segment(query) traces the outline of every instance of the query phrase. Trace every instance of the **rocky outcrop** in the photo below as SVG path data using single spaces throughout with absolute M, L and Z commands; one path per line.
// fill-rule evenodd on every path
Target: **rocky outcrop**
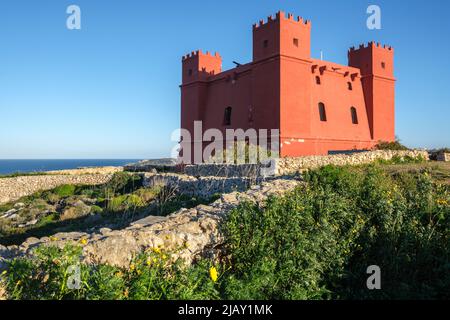
M 106 174 L 103 173 L 99 174 L 72 174 L 52 175 L 23 176 L 8 178 L 0 178 L 0 204 L 20 199 L 21 197 L 29 195 L 41 190 L 47 190 L 55 188 L 61 185 L 69 184 L 82 185 L 94 185 L 103 184 L 109 181 L 113 174 L 111 173 Z
M 30 238 L 20 246 L 0 247 L 0 269 L 3 260 L 3 268 L 6 261 L 15 257 L 32 254 L 34 248 L 41 245 L 55 245 L 61 247 L 68 243 L 78 243 L 83 245 L 83 260 L 88 263 L 104 263 L 117 266 L 126 267 L 134 256 L 148 249 L 157 247 L 176 251 L 176 257 L 181 257 L 189 263 L 197 256 L 215 256 L 219 247 L 223 242 L 223 236 L 220 231 L 219 224 L 229 211 L 238 206 L 241 202 L 246 201 L 261 204 L 271 195 L 280 195 L 298 186 L 302 182 L 292 179 L 276 179 L 251 188 L 245 192 L 234 192 L 222 195 L 220 199 L 208 205 L 200 205 L 191 209 L 182 209 L 166 217 L 148 217 L 135 222 L 130 226 L 121 230 L 100 229 L 99 233 L 83 233 L 79 232 L 61 233 L 39 239 L 35 238 Z

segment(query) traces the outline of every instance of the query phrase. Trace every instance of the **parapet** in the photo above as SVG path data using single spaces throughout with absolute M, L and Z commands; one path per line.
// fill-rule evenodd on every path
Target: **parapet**
M 182 57 L 182 61 L 183 61 L 201 56 L 206 56 L 218 58 L 222 58 L 221 57 L 218 52 L 215 52 L 214 55 L 208 51 L 207 50 L 204 54 L 202 51 L 203 50 L 195 50 L 197 51 L 192 51 L 192 52 Z
M 366 44 L 360 44 L 358 48 L 352 47 L 349 49 L 349 53 L 354 52 L 360 50 L 371 48 L 376 48 L 383 49 L 394 52 L 394 48 L 391 46 L 386 45 L 382 45 L 379 43 L 378 42 L 376 43 L 372 41 Z
M 273 15 L 268 16 L 267 21 L 261 20 L 257 23 L 253 25 L 253 29 L 256 29 L 261 27 L 265 25 L 271 24 L 271 23 L 283 20 L 291 21 L 297 23 L 302 26 L 311 27 L 311 21 L 307 20 L 305 20 L 301 17 L 297 16 L 296 18 L 290 13 L 289 12 L 286 16 L 283 11 L 278 11 L 275 15 L 275 17 L 271 16 Z

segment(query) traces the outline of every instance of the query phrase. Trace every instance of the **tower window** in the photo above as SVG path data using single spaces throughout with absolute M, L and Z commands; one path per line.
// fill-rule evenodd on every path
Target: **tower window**
M 316 83 L 316 84 L 320 85 L 321 84 L 321 80 L 319 76 L 317 76 L 315 77 Z
M 293 38 L 293 42 L 294 46 L 298 47 L 299 43 L 299 40 L 297 38 Z
M 358 120 L 356 108 L 355 107 L 351 107 L 350 109 L 351 113 L 352 123 L 354 124 L 358 124 Z
M 192 69 L 189 69 L 188 71 L 188 75 L 191 76 L 192 74 Z
M 352 83 L 351 82 L 347 82 L 348 90 L 352 90 Z
M 381 66 L 384 70 L 386 67 L 386 66 L 385 62 L 381 62 Z
M 263 47 L 266 48 L 268 47 L 268 40 L 264 40 L 263 43 Z
M 231 107 L 227 107 L 226 109 L 225 107 L 224 118 L 224 125 L 228 126 L 231 125 L 231 117 L 232 109 Z
M 326 114 L 325 106 L 321 101 L 318 105 L 319 109 L 320 121 L 327 121 Z

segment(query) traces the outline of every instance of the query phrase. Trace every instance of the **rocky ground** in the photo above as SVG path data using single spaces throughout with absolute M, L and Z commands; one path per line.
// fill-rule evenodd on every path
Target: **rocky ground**
M 297 179 L 278 179 L 270 182 L 264 182 L 259 186 L 255 186 L 245 192 L 234 192 L 222 195 L 220 199 L 208 205 L 199 205 L 191 209 L 180 209 L 166 217 L 160 217 L 150 216 L 132 223 L 129 227 L 119 230 L 112 230 L 108 228 L 103 228 L 94 233 L 84 232 L 58 233 L 50 237 L 30 238 L 19 246 L 0 247 L 0 257 L 6 259 L 30 253 L 34 247 L 44 244 L 49 244 L 60 246 L 75 242 L 84 245 L 83 252 L 84 260 L 89 263 L 104 263 L 125 267 L 136 254 L 149 248 L 163 247 L 169 250 L 177 250 L 177 256 L 182 258 L 189 262 L 198 255 L 204 255 L 213 256 L 217 253 L 216 248 L 223 242 L 223 237 L 220 232 L 219 223 L 226 213 L 237 207 L 240 202 L 245 201 L 262 204 L 271 195 L 282 194 L 292 189 L 300 183 Z

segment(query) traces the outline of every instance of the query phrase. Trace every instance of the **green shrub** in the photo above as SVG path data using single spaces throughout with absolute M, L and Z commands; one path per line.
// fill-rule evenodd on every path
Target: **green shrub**
M 380 150 L 408 150 L 410 149 L 399 142 L 401 141 L 397 140 L 392 142 L 380 141 L 375 147 L 375 149 Z
M 448 271 L 450 256 L 449 232 L 450 228 L 450 198 L 448 186 L 435 184 L 426 172 L 413 175 L 406 174 L 394 178 L 388 175 L 378 166 L 366 166 L 361 168 L 348 168 L 326 167 L 307 173 L 305 179 L 308 184 L 281 198 L 271 199 L 264 208 L 254 205 L 245 204 L 231 212 L 226 223 L 227 249 L 231 255 L 230 272 L 224 280 L 225 297 L 244 299 L 307 299 L 330 298 L 346 299 L 381 298 L 401 299 L 450 298 L 450 277 Z M 367 267 L 374 264 L 379 265 L 382 273 L 382 290 L 368 290 L 366 286 Z
M 10 263 L 8 271 L 3 274 L 0 279 L 6 283 L 9 299 L 94 299 L 128 299 L 137 300 L 160 299 L 219 299 L 219 284 L 211 279 L 209 271 L 210 265 L 204 260 L 188 268 L 183 265 L 182 261 L 171 262 L 170 253 L 159 250 L 144 253 L 135 258 L 128 269 L 105 265 L 88 265 L 82 262 L 81 255 L 82 248 L 78 246 L 67 246 L 62 249 L 50 246 L 37 248 L 34 258 L 18 258 Z M 69 268 L 72 266 L 79 267 L 79 288 L 71 289 L 68 285 L 73 274 Z
M 71 196 L 75 194 L 76 186 L 74 185 L 63 185 L 56 187 L 53 191 L 53 193 L 60 197 L 60 198 L 67 197 Z

